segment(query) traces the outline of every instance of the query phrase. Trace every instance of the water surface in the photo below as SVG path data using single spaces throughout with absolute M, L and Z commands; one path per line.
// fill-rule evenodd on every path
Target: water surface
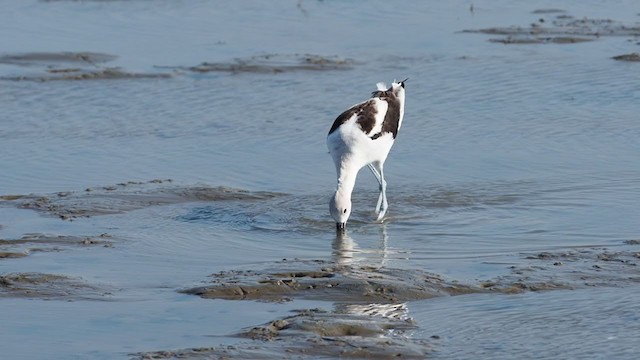
M 639 50 L 633 36 L 603 36 L 595 41 L 573 44 L 502 45 L 487 41 L 493 36 L 460 31 L 514 25 L 525 27 L 543 17 L 548 25 L 557 15 L 606 19 L 637 27 L 639 9 L 634 2 L 569 1 L 561 4 L 566 13 L 532 14 L 533 10 L 559 7 L 554 1 L 512 2 L 468 3 L 279 1 L 266 6 L 261 2 L 201 1 L 183 2 L 159 1 L 10 1 L 0 13 L 2 55 L 89 52 L 116 56 L 114 60 L 98 64 L 85 61 L 0 63 L 0 195 L 82 193 L 89 188 L 156 179 L 172 179 L 171 187 L 221 186 L 279 194 L 261 201 L 189 201 L 67 221 L 5 203 L 0 206 L 0 238 L 17 239 L 28 233 L 87 236 L 109 233 L 114 247 L 66 247 L 60 251 L 34 251 L 20 259 L 0 259 L 0 273 L 36 272 L 62 274 L 112 289 L 104 301 L 48 301 L 7 298 L 1 302 L 13 311 L 0 316 L 3 356 L 11 358 L 128 358 L 130 353 L 237 343 L 230 335 L 287 314 L 291 309 L 334 306 L 331 302 L 294 301 L 283 304 L 206 300 L 175 292 L 204 282 L 209 274 L 225 270 L 262 269 L 281 259 L 336 260 L 335 238 L 327 204 L 336 179 L 324 138 L 333 120 L 341 111 L 366 98 L 377 82 L 408 78 L 405 122 L 386 165 L 390 210 L 384 225 L 373 223 L 377 183 L 365 168 L 359 176 L 349 232 L 351 261 L 370 266 L 431 271 L 452 280 L 475 283 L 509 273 L 511 266 L 523 266 L 528 255 L 596 247 L 618 249 L 627 241 L 638 239 L 640 169 L 638 64 L 613 61 L 610 57 Z M 638 324 L 631 299 L 638 293 L 636 281 L 619 288 L 566 290 L 516 295 L 476 294 L 417 301 L 407 306 L 418 327 L 411 336 L 434 343 L 434 357 L 532 357 L 633 358 Z M 51 80 L 52 70 L 78 68 L 88 72 L 114 67 L 134 77 L 85 80 Z M 273 71 L 191 71 L 201 63 L 236 64 L 260 57 Z M 345 60 L 345 68 L 312 70 L 295 68 L 310 55 Z

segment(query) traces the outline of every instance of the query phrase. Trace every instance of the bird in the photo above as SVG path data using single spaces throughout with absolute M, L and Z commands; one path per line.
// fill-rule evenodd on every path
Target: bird
M 379 82 L 377 86 L 377 90 L 372 92 L 371 98 L 354 105 L 339 115 L 335 120 L 327 136 L 327 147 L 335 165 L 337 177 L 337 187 L 330 201 L 330 213 L 336 224 L 336 231 L 341 232 L 346 231 L 346 224 L 352 210 L 351 196 L 355 185 L 358 172 L 365 166 L 369 167 L 379 184 L 379 194 L 376 207 L 377 221 L 382 221 L 388 209 L 388 203 L 386 195 L 386 183 L 383 170 L 385 161 L 393 145 L 403 121 L 405 100 L 405 80 L 398 82 L 394 80 L 388 89 L 385 83 Z

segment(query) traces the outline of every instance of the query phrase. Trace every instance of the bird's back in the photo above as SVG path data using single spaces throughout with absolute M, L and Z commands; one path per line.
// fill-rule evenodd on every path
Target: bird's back
M 381 98 L 375 97 L 355 105 L 345 111 L 336 118 L 329 132 L 327 139 L 327 145 L 337 167 L 346 157 L 361 166 L 374 161 L 384 161 L 393 144 L 397 128 L 385 122 L 392 116 L 388 113 L 398 109 L 390 107 L 388 102 Z

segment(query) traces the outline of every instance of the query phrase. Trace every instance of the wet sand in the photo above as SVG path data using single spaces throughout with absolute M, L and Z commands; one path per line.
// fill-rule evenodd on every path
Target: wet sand
M 638 53 L 631 53 L 629 54 L 625 54 L 612 57 L 615 60 L 621 61 L 636 62 L 640 62 L 640 54 Z
M 541 16 L 527 26 L 517 25 L 506 27 L 495 27 L 462 31 L 466 33 L 479 33 L 493 35 L 501 35 L 501 38 L 489 38 L 490 42 L 506 44 L 571 44 L 594 41 L 604 37 L 628 37 L 634 39 L 640 36 L 640 24 L 626 24 L 610 19 L 596 19 L 584 17 L 575 17 L 562 10 L 556 9 L 542 9 L 531 12 Z
M 208 187 L 204 186 L 184 187 L 178 187 L 162 186 L 162 184 L 171 183 L 171 179 L 161 180 L 157 179 L 146 182 L 139 182 L 133 181 L 95 188 L 88 188 L 83 191 L 75 192 L 62 192 L 46 195 L 8 195 L 0 196 L 0 206 L 3 203 L 25 209 L 31 209 L 66 220 L 71 220 L 81 217 L 88 217 L 112 214 L 117 214 L 147 207 L 198 201 L 262 200 L 272 198 L 283 194 L 268 192 L 253 192 L 225 187 Z
M 249 359 L 274 359 L 308 357 L 321 358 L 385 359 L 394 358 L 422 359 L 431 352 L 431 346 L 425 341 L 416 341 L 403 334 L 416 328 L 411 319 L 402 319 L 403 305 L 396 305 L 383 309 L 389 312 L 383 315 L 374 315 L 344 306 L 329 311 L 314 309 L 295 311 L 296 314 L 255 327 L 236 335 L 256 340 L 253 345 L 202 348 L 171 351 L 163 351 L 134 354 L 141 359 L 173 359 L 182 358 L 195 359 L 218 358 Z M 368 306 L 374 310 L 376 304 Z M 395 333 L 391 338 L 389 332 Z
M 83 237 L 64 235 L 29 234 L 25 235 L 18 239 L 0 239 L 0 259 L 5 258 L 18 258 L 25 257 L 34 252 L 55 252 L 62 251 L 66 248 L 76 246 L 101 246 L 107 248 L 113 247 L 113 242 L 109 234 L 104 233 L 94 237 Z
M 179 69 L 200 73 L 217 72 L 242 73 L 280 73 L 292 71 L 317 71 L 340 70 L 348 70 L 353 67 L 354 61 L 349 59 L 345 59 L 335 56 L 324 56 L 312 54 L 295 54 L 291 55 L 279 54 L 270 54 L 266 55 L 254 56 L 247 59 L 237 59 L 232 62 L 222 63 L 216 63 L 204 62 L 198 65 Z
M 108 300 L 112 292 L 109 290 L 88 284 L 81 279 L 68 277 L 63 275 L 35 273 L 12 273 L 8 274 L 0 274 L 0 298 L 6 298 L 11 297 L 33 299 L 74 301 L 81 300 Z
M 376 302 L 394 302 L 427 299 L 437 296 L 466 294 L 483 290 L 447 280 L 436 274 L 388 268 L 378 269 L 371 267 L 351 267 L 318 260 L 305 262 L 292 260 L 279 262 L 272 271 L 251 270 L 244 272 L 231 271 L 212 275 L 214 285 L 183 290 L 182 292 L 212 299 L 285 301 L 295 298 L 332 301 L 349 301 L 357 303 Z
M 53 53 L 39 52 L 35 53 L 13 54 L 0 56 L 0 64 L 16 65 L 24 69 L 25 73 L 21 75 L 0 77 L 0 80 L 11 81 L 35 81 L 42 82 L 46 81 L 95 80 L 147 79 L 160 78 L 169 78 L 173 74 L 165 73 L 132 73 L 118 67 L 106 67 L 101 64 L 116 60 L 117 56 L 108 54 L 87 52 L 65 52 Z
M 167 79 L 190 72 L 199 73 L 219 72 L 230 73 L 252 73 L 256 74 L 273 73 L 280 73 L 294 71 L 317 71 L 350 70 L 355 64 L 354 60 L 334 56 L 326 56 L 314 54 L 277 54 L 257 55 L 244 59 L 235 59 L 231 61 L 218 63 L 206 62 L 193 66 L 171 66 L 158 64 L 153 67 L 162 72 L 131 72 L 119 67 L 106 67 L 102 64 L 118 59 L 115 55 L 87 52 L 74 52 L 46 53 L 35 53 L 11 54 L 0 56 L 0 64 L 15 65 L 23 70 L 24 74 L 13 76 L 2 76 L 0 80 L 11 81 L 35 81 L 39 82 L 52 81 L 105 80 L 156 79 Z

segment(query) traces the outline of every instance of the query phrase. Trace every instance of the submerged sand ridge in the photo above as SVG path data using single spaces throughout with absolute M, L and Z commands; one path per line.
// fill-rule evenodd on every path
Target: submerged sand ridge
M 502 36 L 498 38 L 489 38 L 490 42 L 509 44 L 570 44 L 593 41 L 597 40 L 602 37 L 626 36 L 634 39 L 640 36 L 640 24 L 626 24 L 610 19 L 579 18 L 566 14 L 563 10 L 555 9 L 541 9 L 533 12 L 537 17 L 527 26 L 492 27 L 488 28 L 463 30 L 462 33 L 478 33 Z
M 481 284 L 486 288 L 491 289 L 497 286 L 503 291 L 511 292 L 563 289 L 573 289 L 595 287 L 613 287 L 636 286 L 640 283 L 640 249 L 612 250 L 608 248 L 589 248 L 558 252 L 544 252 L 525 256 L 525 265 L 511 266 L 511 274 L 502 276 Z M 625 241 L 625 245 L 633 245 L 635 240 Z
M 547 252 L 521 255 L 524 264 L 509 267 L 509 274 L 471 284 L 463 284 L 438 275 L 418 270 L 344 264 L 340 258 L 333 261 L 309 260 L 283 260 L 264 270 L 226 271 L 211 275 L 210 285 L 186 289 L 180 292 L 213 299 L 275 301 L 298 299 L 335 301 L 333 310 L 309 309 L 296 311 L 292 315 L 244 330 L 236 335 L 254 341 L 235 345 L 133 354 L 138 359 L 199 359 L 214 358 L 255 359 L 336 358 L 340 357 L 364 359 L 425 358 L 439 345 L 440 335 L 434 334 L 428 339 L 411 338 L 411 330 L 420 326 L 409 315 L 407 301 L 428 299 L 437 296 L 451 296 L 475 293 L 496 293 L 505 295 L 530 291 L 566 290 L 591 287 L 636 286 L 640 279 L 640 252 L 635 251 L 637 240 L 629 240 L 623 245 L 626 249 L 589 248 L 558 252 Z
M 34 272 L 20 273 L 0 273 L 0 298 L 19 298 L 74 301 L 79 300 L 109 300 L 113 294 L 112 290 L 107 287 L 90 284 L 80 278 L 57 274 Z M 104 233 L 97 236 L 79 236 L 39 234 L 35 233 L 25 235 L 18 239 L 0 239 L 0 262 L 27 257 L 34 253 L 47 252 L 60 252 L 79 247 L 95 247 L 112 248 L 115 241 L 110 234 Z
M 226 271 L 211 275 L 211 284 L 180 290 L 184 293 L 212 299 L 242 300 L 283 301 L 294 299 L 319 300 L 359 303 L 377 302 L 382 303 L 392 303 L 427 299 L 439 296 L 450 296 L 490 292 L 508 294 L 523 292 L 598 287 L 630 286 L 640 282 L 640 252 L 631 250 L 613 251 L 606 248 L 591 248 L 565 252 L 524 255 L 525 265 L 510 266 L 509 274 L 486 280 L 479 279 L 476 283 L 464 283 L 435 274 L 416 269 L 398 269 L 383 267 L 337 265 L 328 261 L 282 260 L 273 268 L 262 270 Z
M 298 299 L 335 301 L 360 303 L 373 302 L 381 302 L 385 303 L 425 299 L 447 295 L 456 295 L 484 291 L 480 288 L 462 284 L 453 281 L 448 281 L 439 275 L 417 270 L 410 271 L 399 269 L 336 265 L 329 261 L 315 260 L 307 261 L 297 260 L 289 261 L 285 260 L 277 263 L 275 268 L 262 271 L 251 270 L 243 271 L 229 271 L 211 275 L 213 284 L 181 290 L 184 293 L 212 299 L 285 301 L 293 298 Z
M 294 54 L 290 55 L 282 54 L 267 54 L 253 56 L 248 58 L 236 59 L 232 62 L 220 63 L 204 62 L 198 65 L 179 69 L 200 73 L 213 72 L 246 73 L 280 73 L 294 71 L 316 71 L 339 70 L 350 70 L 355 64 L 354 60 L 333 56 L 322 56 L 314 54 Z
M 269 199 L 283 194 L 271 192 L 254 192 L 226 187 L 190 186 L 166 186 L 173 181 L 168 180 L 153 180 L 146 182 L 128 182 L 106 187 L 88 188 L 82 192 L 62 192 L 45 195 L 10 195 L 0 196 L 0 205 L 11 205 L 26 209 L 30 209 L 66 220 L 77 218 L 123 213 L 129 211 L 148 207 L 189 202 L 208 201 L 230 201 L 234 200 L 253 201 Z
M 70 247 L 99 246 L 108 248 L 113 247 L 113 242 L 110 235 L 106 233 L 101 234 L 97 236 L 85 236 L 85 237 L 65 235 L 57 235 L 39 234 L 36 233 L 32 234 L 27 234 L 18 239 L 0 239 L 0 259 L 15 258 L 25 257 L 35 252 L 55 252 L 62 251 Z
M 248 329 L 236 335 L 256 340 L 253 345 L 246 344 L 227 346 L 141 353 L 134 355 L 140 359 L 176 359 L 180 358 L 193 359 L 227 358 L 232 359 L 278 359 L 323 358 L 386 359 L 395 358 L 422 359 L 433 350 L 428 341 L 412 339 L 409 333 L 416 327 L 411 318 L 405 319 L 392 313 L 388 316 L 374 316 L 358 310 L 338 306 L 331 311 L 316 308 L 296 311 L 290 316 Z M 406 312 L 406 304 L 392 305 L 400 313 Z M 438 336 L 434 336 L 430 341 L 435 341 Z
M 112 293 L 107 289 L 88 284 L 80 278 L 74 278 L 63 275 L 40 273 L 12 273 L 0 275 L 0 298 L 7 297 L 12 297 L 51 300 L 64 300 L 68 301 L 77 300 L 108 300 Z
M 54 66 L 54 64 L 85 64 L 94 65 L 109 62 L 117 59 L 117 56 L 103 53 L 89 52 L 35 52 L 31 53 L 25 53 L 0 56 L 0 64 L 9 64 L 25 66 L 33 66 L 45 64 L 49 66 Z
M 119 56 L 104 53 L 90 52 L 31 52 L 33 53 L 10 54 L 0 56 L 0 64 L 13 65 L 31 70 L 28 74 L 3 76 L 0 80 L 17 81 L 39 81 L 37 82 L 68 80 L 102 80 L 125 79 L 164 78 L 169 78 L 173 74 L 165 73 L 136 73 L 127 71 L 119 67 L 105 66 L 103 65 L 114 60 Z
M 350 59 L 336 56 L 326 56 L 314 54 L 271 54 L 257 55 L 245 58 L 238 58 L 225 62 L 210 62 L 206 61 L 194 66 L 174 66 L 156 65 L 152 67 L 161 71 L 150 72 L 132 72 L 117 66 L 104 66 L 119 57 L 114 55 L 94 52 L 34 52 L 32 53 L 10 54 L 0 56 L 0 64 L 11 65 L 29 69 L 28 73 L 17 75 L 1 76 L 0 80 L 15 81 L 34 81 L 38 82 L 53 81 L 147 79 L 170 78 L 188 73 L 207 73 L 212 72 L 274 74 L 295 71 L 324 71 L 347 70 L 352 69 L 356 62 Z

